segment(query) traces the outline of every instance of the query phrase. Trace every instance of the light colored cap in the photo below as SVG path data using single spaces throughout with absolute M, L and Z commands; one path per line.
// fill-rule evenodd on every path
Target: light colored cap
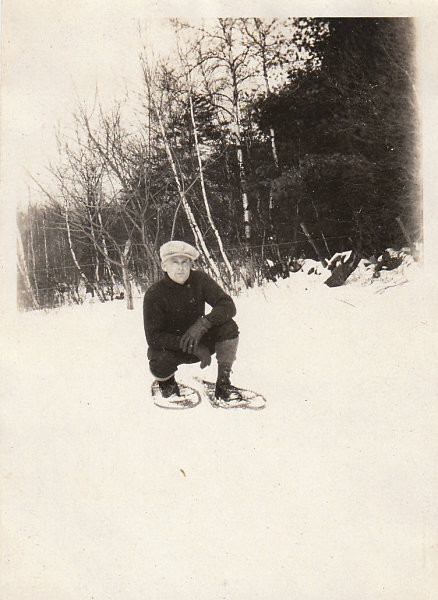
M 170 241 L 161 246 L 160 251 L 160 257 L 163 262 L 172 257 L 177 256 L 183 256 L 189 258 L 194 261 L 200 256 L 198 250 L 191 245 L 185 242 L 181 241 Z

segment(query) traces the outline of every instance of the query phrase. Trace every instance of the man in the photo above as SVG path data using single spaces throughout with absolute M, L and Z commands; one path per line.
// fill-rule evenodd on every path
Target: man
M 169 241 L 160 248 L 160 255 L 164 277 L 148 289 L 145 295 L 143 305 L 144 325 L 148 348 L 148 355 L 151 372 L 157 380 L 163 397 L 179 396 L 180 392 L 174 376 L 179 365 L 200 362 L 201 369 L 211 364 L 211 354 L 216 353 L 218 368 L 215 392 L 216 398 L 224 401 L 235 400 L 240 395 L 230 382 L 231 369 L 236 357 L 239 332 L 237 325 L 233 318 L 237 312 L 232 298 L 209 276 L 200 270 L 192 270 L 193 263 L 199 256 L 199 252 L 191 245 L 182 241 Z M 211 306 L 211 311 L 205 316 L 205 303 Z

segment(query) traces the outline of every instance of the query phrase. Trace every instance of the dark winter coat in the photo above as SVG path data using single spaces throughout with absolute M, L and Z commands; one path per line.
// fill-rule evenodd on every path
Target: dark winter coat
M 202 271 L 191 271 L 189 278 L 183 285 L 173 282 L 166 273 L 163 278 L 148 289 L 144 297 L 143 310 L 145 335 L 150 348 L 157 348 L 179 351 L 181 337 L 198 318 L 205 315 L 205 302 L 213 308 L 206 317 L 211 323 L 213 327 L 221 325 L 229 321 L 235 330 L 235 338 L 238 334 L 238 328 L 232 319 L 236 313 L 236 307 L 231 297 L 210 277 Z

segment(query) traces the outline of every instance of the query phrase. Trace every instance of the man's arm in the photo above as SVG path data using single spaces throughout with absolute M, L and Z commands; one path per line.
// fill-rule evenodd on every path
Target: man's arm
M 203 288 L 205 300 L 213 309 L 205 316 L 213 326 L 220 325 L 233 318 L 236 314 L 236 308 L 233 300 L 213 279 L 204 273 L 201 273 L 201 280 Z
M 144 328 L 147 342 L 149 346 L 172 350 L 176 351 L 180 350 L 180 336 L 166 332 L 166 319 L 161 305 L 157 298 L 152 294 L 146 294 L 144 298 L 143 307 Z

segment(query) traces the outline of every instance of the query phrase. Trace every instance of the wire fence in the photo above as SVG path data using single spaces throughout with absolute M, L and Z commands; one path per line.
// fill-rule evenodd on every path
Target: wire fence
M 299 240 L 284 242 L 266 243 L 254 245 L 248 245 L 242 244 L 238 246 L 224 246 L 224 251 L 231 251 L 235 250 L 242 251 L 246 249 L 252 249 L 272 247 L 286 246 L 302 244 L 306 242 L 306 238 L 304 237 Z M 321 241 L 337 239 L 350 239 L 350 236 L 344 235 L 340 236 L 328 236 L 320 237 L 316 238 L 312 236 L 313 241 Z M 144 244 L 138 243 L 133 243 L 132 246 L 140 246 L 144 247 Z M 213 250 L 212 253 L 220 253 L 220 250 Z
M 40 309 L 49 309 L 68 304 L 81 304 L 87 300 L 87 293 L 96 296 L 101 302 L 123 299 L 129 288 L 125 289 L 125 281 L 113 266 L 108 269 L 108 261 L 101 257 L 99 261 L 82 263 L 70 265 L 29 269 L 27 285 L 21 271 L 17 282 L 19 291 L 19 306 L 24 309 L 35 308 L 35 301 Z M 225 268 L 225 263 L 219 255 L 221 250 L 210 250 L 221 273 L 222 283 L 229 293 L 238 293 L 244 288 L 259 285 L 265 281 L 288 277 L 292 271 L 300 270 L 303 265 L 303 259 L 309 258 L 307 254 L 297 256 L 291 253 L 280 253 L 280 249 L 306 244 L 314 250 L 312 258 L 315 258 L 315 242 L 323 242 L 332 262 L 341 250 L 331 253 L 328 249 L 327 240 L 349 240 L 353 246 L 352 238 L 346 234 L 335 236 L 309 237 L 283 242 L 272 242 L 260 244 L 227 246 L 223 249 L 228 253 L 233 267 L 233 273 L 229 273 Z M 135 253 L 131 256 L 128 278 L 131 285 L 137 293 L 142 292 L 157 278 L 160 271 L 158 255 L 156 256 L 155 273 L 149 272 L 140 265 L 151 266 L 154 262 L 153 258 L 146 259 Z M 212 268 L 205 256 L 200 255 L 200 268 L 211 274 Z M 144 244 L 136 242 L 132 244 L 132 248 L 145 248 Z M 45 273 L 47 277 L 46 281 L 38 280 L 37 274 Z M 327 259 L 318 254 L 317 259 L 327 266 Z M 62 276 L 71 271 L 76 272 L 76 276 L 67 276 L 65 281 Z M 277 252 L 257 252 L 274 248 Z M 358 250 L 351 247 L 353 254 Z M 46 285 L 54 280 L 54 285 Z M 100 272 L 95 268 L 100 265 Z M 86 269 L 94 269 L 91 273 Z M 249 254 L 248 250 L 255 252 Z
M 49 280 L 58 277 L 67 272 L 75 272 L 79 274 L 88 269 L 96 270 L 99 265 L 95 262 L 79 263 L 80 271 L 76 265 L 50 266 L 30 269 L 31 290 L 37 294 L 53 292 L 61 295 L 72 291 L 76 293 L 83 292 L 84 288 L 93 293 L 97 288 L 104 294 L 113 295 L 113 282 L 109 273 L 96 281 L 90 277 L 88 282 L 83 280 L 77 281 L 58 281 L 52 285 L 39 285 L 36 276 L 43 273 Z M 308 243 L 305 237 L 285 242 L 271 242 L 258 244 L 225 246 L 222 250 L 228 254 L 270 249 L 278 250 Z M 261 270 L 263 266 L 268 266 L 267 256 L 251 256 L 255 269 Z M 347 240 L 350 236 L 328 236 L 311 238 L 313 242 L 321 242 L 325 243 L 329 240 Z M 140 264 L 149 265 L 150 261 L 138 256 L 133 257 L 134 267 Z M 139 283 L 143 276 L 141 272 L 136 274 L 133 268 L 130 275 L 134 275 L 134 283 Z M 209 253 L 220 260 L 221 250 L 212 248 Z M 132 248 L 145 248 L 143 243 L 133 242 Z M 107 245 L 108 253 L 119 249 L 114 246 Z M 100 267 L 106 267 L 105 257 L 101 257 Z M 201 261 L 206 264 L 202 266 L 208 267 L 205 257 L 201 256 Z M 122 283 L 116 280 L 116 287 L 123 287 Z M 282 259 L 277 256 L 276 260 L 280 263 Z

